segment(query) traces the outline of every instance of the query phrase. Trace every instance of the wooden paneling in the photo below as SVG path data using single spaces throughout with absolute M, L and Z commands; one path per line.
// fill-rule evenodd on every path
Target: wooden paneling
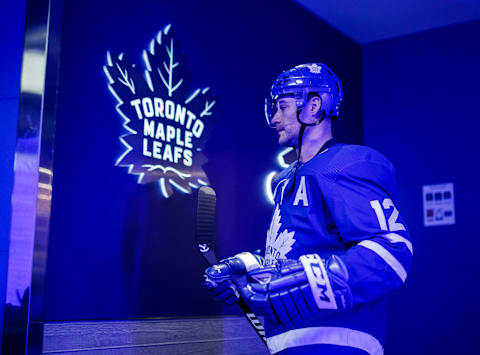
M 230 316 L 228 317 L 194 318 L 182 319 L 159 319 L 112 321 L 94 321 L 46 323 L 44 329 L 43 354 L 122 354 L 245 354 L 268 354 L 266 348 L 247 322 L 243 317 Z

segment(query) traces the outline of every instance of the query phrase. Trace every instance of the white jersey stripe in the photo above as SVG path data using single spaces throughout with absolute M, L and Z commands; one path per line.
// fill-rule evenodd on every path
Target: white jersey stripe
M 363 350 L 372 355 L 383 355 L 384 351 L 382 345 L 375 337 L 367 333 L 347 328 L 337 327 L 310 327 L 306 328 L 295 329 L 267 338 L 267 343 L 271 354 L 276 353 L 291 347 L 295 347 L 311 345 L 331 345 L 346 346 Z
M 390 242 L 394 243 L 401 242 L 405 243 L 407 247 L 410 251 L 413 256 L 413 247 L 411 242 L 405 238 L 398 234 L 394 233 L 390 233 L 385 235 L 384 235 Z
M 404 283 L 407 277 L 407 273 L 402 264 L 388 251 L 384 247 L 377 243 L 370 240 L 364 240 L 357 245 L 359 245 L 369 249 L 373 251 L 383 259 L 395 272 L 400 278 Z

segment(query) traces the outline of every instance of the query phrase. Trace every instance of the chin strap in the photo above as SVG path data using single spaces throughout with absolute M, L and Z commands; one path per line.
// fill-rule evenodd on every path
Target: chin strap
M 296 177 L 298 169 L 300 165 L 300 160 L 302 144 L 303 135 L 307 125 L 306 125 L 302 123 L 300 128 L 298 142 L 298 154 L 296 163 L 294 171 L 292 183 L 287 193 L 289 197 L 293 192 L 296 182 Z
M 298 141 L 297 148 L 298 146 L 298 154 L 293 177 L 292 184 L 287 192 L 287 195 L 290 196 L 293 192 L 296 181 L 296 177 L 298 169 L 300 165 L 300 161 L 303 137 L 306 127 L 315 126 L 319 125 L 325 118 L 326 116 L 325 110 L 321 110 L 320 118 L 317 122 L 313 123 L 306 123 L 300 120 L 300 114 L 303 108 L 299 108 L 296 113 L 297 115 L 297 120 L 301 125 L 299 132 Z

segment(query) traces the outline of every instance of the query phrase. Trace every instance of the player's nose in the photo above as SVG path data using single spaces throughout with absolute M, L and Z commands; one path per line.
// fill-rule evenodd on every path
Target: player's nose
M 278 110 L 273 116 L 271 120 L 271 126 L 275 127 L 276 125 L 276 124 L 280 123 L 280 116 Z

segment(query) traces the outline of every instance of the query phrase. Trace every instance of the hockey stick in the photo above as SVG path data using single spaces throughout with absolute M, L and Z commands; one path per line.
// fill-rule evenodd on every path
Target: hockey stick
M 216 193 L 210 186 L 203 186 L 199 190 L 198 195 L 195 234 L 195 242 L 200 252 L 208 263 L 209 265 L 213 265 L 217 263 L 217 259 L 213 247 L 213 242 L 215 221 Z M 267 345 L 265 333 L 263 326 L 244 299 L 240 297 L 236 302 L 254 330 L 264 343 Z

